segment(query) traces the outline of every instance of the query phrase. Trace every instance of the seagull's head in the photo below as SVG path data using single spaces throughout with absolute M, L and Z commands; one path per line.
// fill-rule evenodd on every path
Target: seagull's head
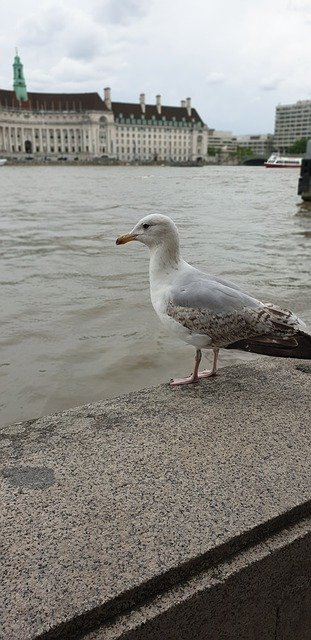
M 118 245 L 123 244 L 135 240 L 147 245 L 151 249 L 163 244 L 175 242 L 178 246 L 178 231 L 176 225 L 169 217 L 159 214 L 152 214 L 146 216 L 139 221 L 130 232 L 117 238 L 116 243 Z

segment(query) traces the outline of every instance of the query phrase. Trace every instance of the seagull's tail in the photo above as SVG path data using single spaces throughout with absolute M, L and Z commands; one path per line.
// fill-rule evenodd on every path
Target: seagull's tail
M 240 340 L 228 345 L 226 349 L 237 349 L 249 352 L 270 356 L 304 359 L 311 359 L 311 335 L 299 330 L 294 336 L 283 338 L 279 338 L 265 336 Z

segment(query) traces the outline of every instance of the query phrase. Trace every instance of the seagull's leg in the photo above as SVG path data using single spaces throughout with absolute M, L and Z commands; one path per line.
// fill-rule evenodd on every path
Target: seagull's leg
M 195 363 L 194 370 L 191 376 L 185 378 L 177 379 L 173 379 L 170 381 L 170 385 L 173 386 L 192 384 L 193 383 L 198 382 L 199 378 L 198 371 L 200 362 L 202 357 L 202 353 L 200 349 L 197 349 L 196 352 L 195 359 Z
M 210 370 L 202 370 L 204 371 L 198 373 L 198 378 L 206 378 L 214 376 L 217 374 L 217 366 L 218 360 L 219 348 L 214 348 L 213 351 L 214 356 L 213 357 L 213 362 L 212 369 Z

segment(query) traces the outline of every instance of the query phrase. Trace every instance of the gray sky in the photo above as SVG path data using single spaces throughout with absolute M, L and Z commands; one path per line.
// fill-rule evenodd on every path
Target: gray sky
M 97 91 L 102 95 L 104 86 L 111 86 L 113 101 L 137 102 L 140 93 L 145 92 L 147 103 L 154 103 L 156 94 L 162 94 L 162 104 L 179 105 L 181 99 L 191 96 L 193 105 L 210 128 L 231 130 L 240 134 L 273 132 L 275 108 L 278 103 L 284 104 L 311 98 L 311 0 L 86 0 L 15 0 L 11 2 L 1 0 L 0 55 L 0 87 L 7 89 L 12 88 L 12 64 L 16 45 L 22 58 L 28 91 L 80 92 Z

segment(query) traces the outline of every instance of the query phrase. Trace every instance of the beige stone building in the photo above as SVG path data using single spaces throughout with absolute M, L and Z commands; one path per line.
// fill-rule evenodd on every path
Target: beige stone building
M 235 137 L 231 131 L 218 130 L 214 129 L 209 129 L 209 146 L 218 152 L 222 153 L 235 152 L 237 147 L 236 136 Z
M 140 94 L 138 103 L 112 102 L 110 87 L 106 88 L 102 99 L 98 93 L 84 93 L 68 94 L 27 92 L 21 61 L 16 53 L 14 64 L 14 91 L 0 89 L 0 156 L 22 158 L 29 155 L 39 159 L 64 157 L 90 160 L 96 157 L 104 157 L 125 162 L 194 162 L 206 159 L 208 139 L 207 127 L 191 104 L 191 99 L 182 100 L 180 106 L 163 106 L 160 95 L 156 96 L 154 104 L 146 104 L 145 94 Z
M 235 153 L 238 148 L 242 148 L 249 149 L 254 155 L 259 156 L 266 157 L 270 154 L 272 149 L 273 149 L 274 139 L 272 134 L 257 134 L 235 135 L 230 131 L 224 131 L 209 129 L 209 138 L 208 142 L 210 147 L 221 153 Z
M 266 158 L 270 154 L 273 149 L 274 141 L 274 136 L 271 134 L 249 134 L 245 135 L 236 135 L 236 143 L 237 147 L 243 148 L 251 150 L 254 155 L 257 156 Z

